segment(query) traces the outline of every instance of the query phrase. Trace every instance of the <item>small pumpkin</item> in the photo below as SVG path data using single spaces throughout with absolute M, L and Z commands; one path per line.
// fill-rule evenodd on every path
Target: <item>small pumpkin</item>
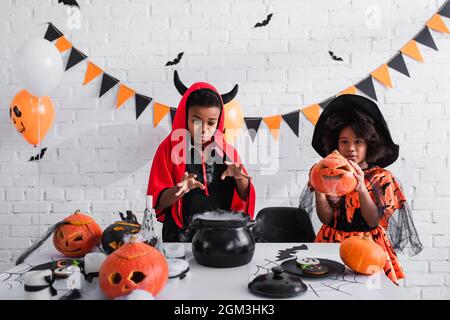
M 56 249 L 67 257 L 80 257 L 90 252 L 100 241 L 102 231 L 100 227 L 93 218 L 77 210 L 76 212 L 63 220 L 65 223 L 60 225 L 55 231 L 53 235 L 53 242 Z
M 352 270 L 358 273 L 369 275 L 376 273 L 382 270 L 387 261 L 386 254 L 380 246 L 374 242 L 370 235 L 366 234 L 359 236 L 353 236 L 346 239 L 340 244 L 340 256 L 343 262 Z
M 332 196 L 342 196 L 354 191 L 357 185 L 357 180 L 355 176 L 356 171 L 347 159 L 340 154 L 336 149 L 330 154 L 312 167 L 309 178 L 311 186 L 319 192 Z
M 126 218 L 120 211 L 119 213 L 121 217 L 121 221 L 117 221 L 107 227 L 103 232 L 101 239 L 102 246 L 105 252 L 105 253 L 109 254 L 116 250 L 122 246 L 124 242 L 123 240 L 126 235 L 139 233 L 140 229 L 140 225 L 137 220 L 136 216 L 130 211 L 126 211 Z
M 112 299 L 121 296 L 127 295 L 132 291 L 136 289 L 141 289 L 151 293 L 154 297 L 162 290 L 166 283 L 168 278 L 168 266 L 165 257 L 158 250 L 151 246 L 142 242 L 132 240 L 110 254 L 103 263 L 99 272 L 99 284 L 101 289 L 106 296 Z

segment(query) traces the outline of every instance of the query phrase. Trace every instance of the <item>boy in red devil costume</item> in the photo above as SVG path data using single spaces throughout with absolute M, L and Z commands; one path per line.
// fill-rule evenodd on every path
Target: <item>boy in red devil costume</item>
M 182 242 L 191 241 L 193 234 L 189 226 L 193 215 L 211 211 L 234 211 L 243 212 L 253 217 L 255 204 L 255 192 L 254 187 L 235 149 L 225 141 L 223 134 L 224 128 L 224 115 L 223 106 L 235 97 L 238 89 L 237 84 L 229 93 L 221 95 L 212 85 L 204 82 L 195 83 L 188 88 L 180 81 L 177 71 L 174 75 L 174 85 L 182 96 L 172 126 L 172 131 L 163 141 L 157 149 L 151 168 L 147 194 L 153 195 L 153 206 L 156 211 L 158 220 L 163 222 L 163 242 Z

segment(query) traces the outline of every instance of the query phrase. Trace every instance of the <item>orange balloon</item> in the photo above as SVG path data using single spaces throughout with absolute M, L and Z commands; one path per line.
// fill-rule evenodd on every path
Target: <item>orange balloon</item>
M 240 103 L 234 99 L 228 103 L 224 105 L 225 115 L 225 121 L 224 125 L 225 129 L 225 137 L 226 141 L 230 143 L 234 141 L 234 140 L 238 135 L 243 124 L 244 120 L 243 114 Z
M 27 90 L 23 90 L 16 94 L 16 95 L 11 102 L 10 107 L 10 117 L 13 124 L 17 130 L 24 138 L 28 142 L 33 145 L 37 145 L 46 135 L 54 120 L 54 107 L 52 102 L 48 96 L 40 97 L 40 105 L 39 102 L 39 98 L 32 95 Z

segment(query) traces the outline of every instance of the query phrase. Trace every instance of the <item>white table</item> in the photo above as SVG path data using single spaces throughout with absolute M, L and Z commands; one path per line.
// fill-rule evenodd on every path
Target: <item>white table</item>
M 160 300 L 242 300 L 265 299 L 251 293 L 248 289 L 248 283 L 259 274 L 265 273 L 269 269 L 284 261 L 276 261 L 278 251 L 300 245 L 295 243 L 258 243 L 252 260 L 248 265 L 234 268 L 211 268 L 199 265 L 193 258 L 190 244 L 185 244 L 186 256 L 190 265 L 190 271 L 185 279 L 169 279 L 165 287 L 155 299 Z M 376 299 L 412 299 L 405 289 L 394 285 L 382 272 L 372 277 L 357 275 L 347 269 L 343 275 L 326 278 L 312 279 L 304 278 L 304 282 L 308 286 L 308 290 L 302 295 L 289 299 Z M 24 299 L 23 282 L 23 274 L 32 266 L 51 261 L 51 259 L 65 258 L 55 251 L 34 254 L 25 263 L 0 274 L 0 299 Z M 342 262 L 339 256 L 339 244 L 327 244 L 307 243 L 308 250 L 297 251 L 298 256 L 322 258 Z M 82 291 L 84 299 L 105 299 L 99 288 L 97 278 L 91 283 L 84 282 Z M 60 291 L 57 297 L 65 293 Z M 58 288 L 58 280 L 54 286 Z

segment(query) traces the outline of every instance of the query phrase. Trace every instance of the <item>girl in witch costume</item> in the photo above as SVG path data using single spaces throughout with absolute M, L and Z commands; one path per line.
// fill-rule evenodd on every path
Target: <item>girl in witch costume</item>
M 373 239 L 386 253 L 387 261 L 384 267 L 385 274 L 396 284 L 405 276 L 395 251 L 402 251 L 407 249 L 408 253 L 414 255 L 422 251 L 422 245 L 419 239 L 411 217 L 411 212 L 400 184 L 390 171 L 384 169 L 398 158 L 399 148 L 393 141 L 384 118 L 377 105 L 372 101 L 364 97 L 356 95 L 341 95 L 330 102 L 320 116 L 315 128 L 312 141 L 312 147 L 324 158 L 334 150 L 338 150 L 352 165 L 355 169 L 358 183 L 354 191 L 342 197 L 330 197 L 313 189 L 309 183 L 302 193 L 299 205 L 311 213 L 315 205 L 319 219 L 323 224 L 316 237 L 315 242 L 341 242 L 348 237 L 364 233 L 370 234 Z
M 221 95 L 212 85 L 204 82 L 195 83 L 188 88 L 180 81 L 177 71 L 174 75 L 175 87 L 182 96 L 172 124 L 172 131 L 163 141 L 157 149 L 151 168 L 147 194 L 153 195 L 153 205 L 157 214 L 157 219 L 163 223 L 163 242 L 191 242 L 193 233 L 189 226 L 194 215 L 210 211 L 226 211 L 243 212 L 253 217 L 255 204 L 255 191 L 252 182 L 235 149 L 225 142 L 223 134 L 224 128 L 224 118 L 223 105 L 233 99 L 237 93 L 237 84 L 229 93 Z

